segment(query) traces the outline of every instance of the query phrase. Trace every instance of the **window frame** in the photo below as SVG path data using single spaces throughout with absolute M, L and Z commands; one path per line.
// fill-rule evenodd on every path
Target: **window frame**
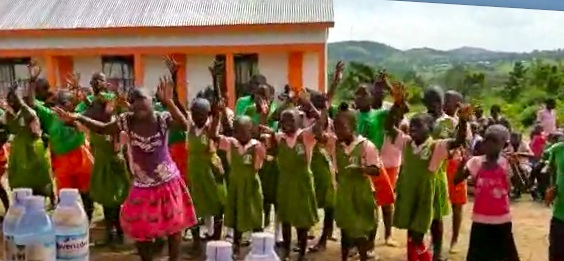
M 102 71 L 106 76 L 106 81 L 112 84 L 117 86 L 118 91 L 122 91 L 127 92 L 133 88 L 135 88 L 134 60 L 134 55 L 129 55 L 125 56 L 101 56 Z M 116 77 L 113 70 L 116 65 L 118 66 L 118 77 Z
M 9 88 L 16 82 L 20 85 L 24 84 L 30 79 L 26 78 L 17 78 L 16 71 L 16 66 L 23 65 L 27 66 L 31 61 L 31 57 L 22 57 L 20 58 L 0 58 L 0 96 L 4 97 L 5 94 L 7 94 Z

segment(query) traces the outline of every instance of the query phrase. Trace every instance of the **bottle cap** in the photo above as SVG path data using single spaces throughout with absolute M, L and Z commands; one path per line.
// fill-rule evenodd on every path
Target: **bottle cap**
M 73 203 L 77 202 L 79 197 L 79 193 L 78 189 L 66 188 L 62 189 L 61 189 L 59 193 L 60 202 L 64 204 Z
M 206 250 L 206 261 L 231 261 L 233 260 L 232 256 L 233 256 L 232 244 L 226 241 L 211 241 L 207 243 Z
M 44 197 L 40 196 L 28 196 L 25 201 L 26 209 L 33 209 L 37 210 L 42 209 L 42 211 L 45 207 L 45 201 Z
M 255 256 L 272 256 L 272 255 L 276 256 L 274 249 L 275 242 L 273 234 L 264 232 L 261 232 L 257 233 L 253 233 L 252 236 L 252 249 L 250 253 L 250 255 Z
M 28 188 L 17 188 L 13 190 L 13 199 L 14 203 L 19 204 L 24 204 L 26 198 L 32 195 L 32 189 Z

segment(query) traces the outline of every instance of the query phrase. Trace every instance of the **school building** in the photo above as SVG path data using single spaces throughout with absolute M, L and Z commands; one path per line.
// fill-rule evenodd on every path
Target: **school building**
M 0 86 L 7 86 L 14 81 L 24 81 L 27 76 L 26 64 L 32 59 L 37 61 L 43 68 L 44 77 L 54 86 L 64 85 L 66 76 L 75 71 L 81 73 L 81 85 L 88 86 L 92 72 L 103 71 L 111 81 L 123 88 L 140 87 L 155 88 L 159 78 L 167 73 L 163 60 L 163 55 L 173 55 L 180 65 L 179 75 L 180 95 L 187 101 L 200 90 L 211 84 L 211 78 L 207 68 L 216 57 L 225 62 L 224 85 L 231 106 L 235 101 L 235 95 L 244 83 L 253 75 L 259 73 L 267 77 L 268 81 L 279 90 L 286 84 L 324 90 L 326 86 L 326 68 L 328 31 L 334 24 L 333 0 L 119 0 L 0 0 Z

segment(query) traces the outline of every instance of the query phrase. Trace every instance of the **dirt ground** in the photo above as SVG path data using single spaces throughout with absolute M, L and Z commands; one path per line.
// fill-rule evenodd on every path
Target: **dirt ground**
M 512 204 L 513 222 L 513 230 L 518 250 L 523 261 L 544 261 L 548 260 L 547 254 L 548 248 L 548 228 L 551 212 L 549 208 L 540 203 L 530 201 L 529 199 L 523 199 Z M 406 231 L 394 230 L 394 237 L 401 245 L 396 248 L 390 248 L 382 245 L 382 230 L 380 229 L 377 243 L 376 254 L 380 256 L 380 260 L 401 261 L 406 259 L 405 251 Z M 129 246 L 120 251 L 105 249 L 101 249 L 91 248 L 91 253 L 90 260 L 95 261 L 128 261 L 139 260 L 131 246 Z M 465 254 L 469 237 L 470 225 L 471 225 L 469 217 L 472 205 L 470 202 L 465 209 L 465 217 L 460 238 L 459 253 L 448 255 L 450 261 L 460 261 L 465 260 Z M 325 252 L 316 254 L 310 254 L 310 260 L 315 261 L 340 261 L 339 242 L 330 242 L 328 248 Z M 451 227 L 450 216 L 445 223 L 445 242 L 450 242 Z M 97 238 L 101 233 L 100 228 L 92 230 L 92 237 Z M 187 252 L 189 246 L 188 242 L 184 244 L 183 252 Z M 448 250 L 448 244 L 445 244 L 445 254 Z M 384 225 L 380 222 L 379 229 Z M 186 260 L 191 260 L 186 257 Z

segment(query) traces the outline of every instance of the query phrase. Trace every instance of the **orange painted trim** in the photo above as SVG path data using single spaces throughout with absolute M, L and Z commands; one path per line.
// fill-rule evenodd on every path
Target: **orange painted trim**
M 145 71 L 144 65 L 144 61 L 143 57 L 144 56 L 139 53 L 135 53 L 137 54 L 134 54 L 134 75 L 135 87 L 142 87 L 144 82 L 144 69 Z
M 324 45 L 323 49 L 318 52 L 318 90 L 323 93 L 326 91 L 327 73 L 327 68 L 326 70 L 327 62 L 327 53 Z
M 225 79 L 226 83 L 227 91 L 228 104 L 229 108 L 234 109 L 236 101 L 235 79 L 235 72 L 234 57 L 233 53 L 227 53 L 225 56 Z
M 280 24 L 234 25 L 208 26 L 188 26 L 166 27 L 124 27 L 102 28 L 88 28 L 66 29 L 35 29 L 13 30 L 0 30 L 0 37 L 53 37 L 70 36 L 74 37 L 79 36 L 89 36 L 118 35 L 122 36 L 127 35 L 163 35 L 198 33 L 222 32 L 220 33 L 231 32 L 284 31 L 291 31 L 311 29 L 326 29 L 334 27 L 334 22 L 326 22 L 324 23 L 310 23 Z
M 72 57 L 68 56 L 58 56 L 54 57 L 56 65 L 56 67 L 58 70 L 58 83 L 57 81 L 58 86 L 64 86 L 66 83 L 66 78 L 73 73 L 74 67 L 74 65 Z
M 181 53 L 189 55 L 193 54 L 200 55 L 206 55 L 230 52 L 233 53 L 269 53 L 292 52 L 318 52 L 325 49 L 325 43 L 313 43 L 309 44 L 286 44 L 264 45 L 245 45 L 235 46 L 231 45 L 211 46 L 187 46 L 169 47 L 157 46 L 135 47 L 116 47 L 94 48 L 76 48 L 54 49 L 0 49 L 0 57 L 28 57 L 31 55 L 41 56 L 46 55 L 72 56 L 90 56 L 113 55 L 133 55 L 138 54 L 162 56 L 165 53 Z
M 51 87 L 56 86 L 57 82 L 57 70 L 56 66 L 55 59 L 52 55 L 46 55 L 42 58 L 45 60 L 45 70 L 46 78 L 50 85 Z
M 290 86 L 295 89 L 299 89 L 303 88 L 303 52 L 292 52 L 288 54 L 288 66 L 287 70 L 288 74 L 288 82 Z
M 177 79 L 177 90 L 181 104 L 185 106 L 187 101 L 188 93 L 187 83 L 186 78 L 187 80 L 186 59 L 187 59 L 185 54 L 174 54 L 172 55 L 174 59 L 178 64 Z

